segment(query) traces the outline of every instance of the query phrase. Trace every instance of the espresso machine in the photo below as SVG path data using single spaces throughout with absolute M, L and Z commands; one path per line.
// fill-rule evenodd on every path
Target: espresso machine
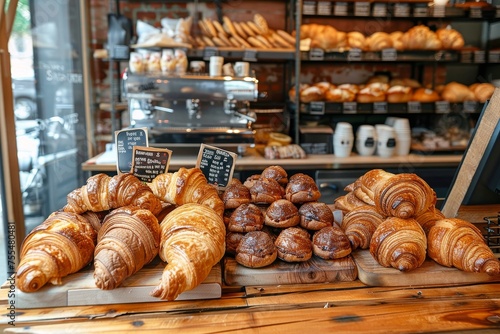
M 163 76 L 156 74 L 139 74 L 129 73 L 124 79 L 124 89 L 126 94 L 131 127 L 142 128 L 147 128 L 150 135 L 149 141 L 155 146 L 180 147 L 199 146 L 200 143 L 211 144 L 221 147 L 237 147 L 243 144 L 252 144 L 254 139 L 252 124 L 256 122 L 256 114 L 250 108 L 250 102 L 258 100 L 258 80 L 253 77 L 232 77 L 228 76 L 212 77 L 205 75 Z

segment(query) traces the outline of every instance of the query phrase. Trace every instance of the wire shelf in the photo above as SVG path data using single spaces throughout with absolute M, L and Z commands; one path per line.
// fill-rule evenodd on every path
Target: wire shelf
M 483 217 L 487 224 L 485 227 L 485 232 L 484 236 L 487 244 L 491 250 L 495 253 L 500 253 L 500 212 L 497 216 Z

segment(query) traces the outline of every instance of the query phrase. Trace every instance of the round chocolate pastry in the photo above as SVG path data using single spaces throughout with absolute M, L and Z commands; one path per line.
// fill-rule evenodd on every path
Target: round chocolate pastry
M 253 231 L 245 234 L 241 240 L 236 250 L 236 254 L 235 258 L 238 263 L 244 266 L 252 268 L 260 268 L 271 264 L 277 259 L 277 249 L 270 236 L 266 232 L 260 231 Z
M 237 185 L 242 185 L 243 183 L 237 178 L 232 178 L 228 184 L 227 186 L 230 187 L 228 186 Z
M 344 257 L 350 254 L 352 250 L 350 242 L 346 234 L 342 230 L 341 228 L 336 225 L 332 225 L 324 228 L 314 233 L 312 241 L 313 251 L 315 255 L 324 259 L 336 259 Z
M 288 175 L 284 168 L 280 166 L 274 165 L 276 166 L 270 166 L 266 168 L 262 171 L 261 176 L 263 178 L 268 178 L 276 180 L 281 186 L 285 187 L 288 182 Z
M 268 226 L 280 228 L 285 228 L 299 225 L 300 220 L 299 211 L 295 205 L 289 201 L 285 199 L 280 199 L 270 204 L 265 213 L 264 218 L 264 224 Z
M 243 204 L 234 210 L 230 217 L 228 226 L 228 230 L 232 232 L 247 232 L 261 230 L 264 224 L 264 218 L 262 212 L 255 204 L 250 203 L 248 204 Z
M 222 196 L 222 200 L 224 204 L 225 209 L 234 209 L 238 207 L 242 204 L 246 204 L 251 202 L 251 197 L 250 190 L 242 184 L 233 184 L 227 187 L 224 191 Z
M 250 190 L 252 201 L 254 203 L 269 204 L 279 199 L 283 198 L 284 193 L 284 189 L 276 180 L 264 178 L 259 178 L 261 179 L 256 180 Z
M 254 184 L 256 181 L 260 179 L 260 174 L 255 174 L 250 176 L 244 181 L 243 185 L 250 189 Z
M 236 253 L 236 250 L 245 233 L 234 232 L 228 231 L 226 234 L 226 254 L 233 255 L 233 257 Z
M 302 203 L 316 201 L 320 198 L 321 194 L 313 178 L 306 174 L 298 173 L 291 176 L 287 185 L 285 189 L 285 198 L 293 203 Z
M 334 220 L 333 213 L 326 203 L 320 202 L 308 202 L 301 205 L 299 209 L 300 222 L 300 226 L 306 229 L 316 231 L 328 226 L 332 226 Z
M 276 239 L 275 244 L 278 250 L 278 258 L 287 262 L 303 262 L 308 260 L 313 256 L 312 245 L 309 233 L 301 227 L 290 227 L 282 231 Z

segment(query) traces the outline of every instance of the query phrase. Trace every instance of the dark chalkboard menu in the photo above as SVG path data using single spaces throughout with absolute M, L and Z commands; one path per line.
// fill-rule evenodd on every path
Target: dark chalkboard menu
M 146 128 L 137 128 L 135 129 L 126 129 L 120 130 L 115 132 L 115 142 L 117 150 L 117 170 L 118 174 L 123 173 L 130 173 L 132 168 L 134 146 L 139 146 L 148 147 L 148 134 Z
M 200 150 L 198 156 L 196 167 L 200 168 L 210 184 L 215 184 L 218 188 L 223 189 L 227 186 L 233 175 L 235 162 L 238 154 L 212 146 L 201 144 Z
M 151 183 L 152 181 L 157 175 L 162 174 L 168 171 L 168 167 L 172 151 L 165 149 L 148 147 L 138 146 L 134 146 L 133 150 L 132 169 L 132 173 L 143 182 Z

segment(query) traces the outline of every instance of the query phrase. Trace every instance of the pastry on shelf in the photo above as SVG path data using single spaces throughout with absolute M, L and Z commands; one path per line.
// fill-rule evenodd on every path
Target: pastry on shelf
M 240 183 L 238 184 L 232 184 L 227 186 L 222 195 L 222 200 L 224 203 L 224 209 L 235 209 L 243 204 L 247 204 L 251 202 L 251 196 L 249 188 Z
M 481 103 L 484 103 L 491 98 L 495 89 L 494 85 L 490 83 L 476 83 L 468 87 L 474 93 L 475 97 L 476 100 Z
M 351 254 L 352 250 L 351 245 L 347 236 L 341 228 L 336 225 L 332 225 L 323 228 L 315 232 L 312 238 L 313 254 L 321 258 L 328 260 L 343 258 Z
M 328 102 L 351 102 L 355 101 L 356 97 L 356 94 L 351 91 L 347 89 L 343 89 L 336 87 L 338 88 L 332 88 L 325 92 L 325 100 Z
M 308 230 L 316 231 L 321 229 L 325 227 L 333 225 L 334 220 L 333 213 L 329 206 L 323 202 L 308 202 L 301 205 L 298 211 L 300 218 L 300 226 Z
M 365 49 L 369 51 L 380 51 L 384 49 L 392 48 L 393 46 L 393 41 L 391 37 L 388 33 L 384 32 L 375 32 L 366 38 L 365 43 Z
M 277 165 L 273 165 L 265 168 L 260 175 L 260 176 L 264 178 L 268 178 L 276 180 L 280 185 L 285 186 L 288 182 L 288 174 L 286 170 L 282 167 Z
M 307 202 L 311 202 L 316 201 L 320 198 L 321 194 L 313 178 L 307 174 L 301 173 L 296 173 L 290 177 L 289 181 L 285 189 L 285 198 L 293 203 L 297 204 L 301 204 Z
M 236 208 L 232 213 L 230 217 L 229 222 L 227 227 L 228 231 L 241 233 L 259 230 L 263 229 L 264 221 L 264 217 L 261 211 L 255 204 L 249 203 L 247 204 L 243 204 Z
M 366 38 L 365 37 L 362 33 L 356 31 L 352 31 L 347 33 L 347 44 L 348 48 L 353 49 L 358 49 L 362 50 L 365 49 L 365 42 Z
M 451 26 L 446 26 L 448 27 L 437 29 L 436 34 L 442 45 L 442 48 L 448 50 L 460 50 L 465 45 L 464 39 L 461 33 L 455 29 L 451 28 Z
M 286 262 L 304 262 L 310 259 L 313 254 L 312 244 L 308 230 L 298 227 L 290 227 L 282 230 L 275 241 L 275 245 L 277 248 L 278 254 L 278 258 Z
M 413 96 L 411 87 L 399 85 L 394 85 L 396 86 L 391 86 L 387 91 L 386 96 L 387 94 L 387 102 L 392 103 L 405 103 L 411 101 L 411 100 Z
M 275 201 L 280 199 L 284 197 L 285 192 L 283 187 L 277 181 L 273 179 L 263 178 L 259 178 L 255 182 L 250 189 L 251 197 L 253 203 L 260 204 L 269 204 Z
M 461 83 L 455 82 L 450 82 L 444 86 L 441 96 L 443 100 L 447 101 L 451 103 L 459 103 L 467 101 L 475 101 L 476 97 L 473 91 L 467 86 Z
M 411 99 L 412 101 L 416 101 L 424 103 L 435 102 L 440 100 L 440 95 L 434 90 L 426 88 L 417 88 L 413 93 L 413 95 Z
M 278 228 L 286 228 L 296 226 L 300 223 L 300 219 L 299 212 L 298 208 L 291 202 L 285 199 L 279 199 L 270 204 L 266 210 L 264 215 L 264 219 L 265 225 Z
M 348 238 L 351 244 L 352 250 L 361 249 L 369 249 L 371 239 L 376 229 L 386 218 L 376 210 L 373 206 L 368 205 L 364 205 L 353 209 L 344 216 L 342 220 L 341 226 Z
M 272 239 L 268 233 L 261 231 L 253 231 L 245 234 L 242 238 L 236 250 L 235 258 L 236 262 L 246 267 L 253 268 L 259 268 L 267 266 L 273 263 L 277 259 L 278 251 Z
M 428 27 L 424 25 L 418 25 L 411 28 L 405 32 L 401 39 L 403 46 L 404 50 L 438 50 L 442 48 L 442 44 L 435 32 Z

